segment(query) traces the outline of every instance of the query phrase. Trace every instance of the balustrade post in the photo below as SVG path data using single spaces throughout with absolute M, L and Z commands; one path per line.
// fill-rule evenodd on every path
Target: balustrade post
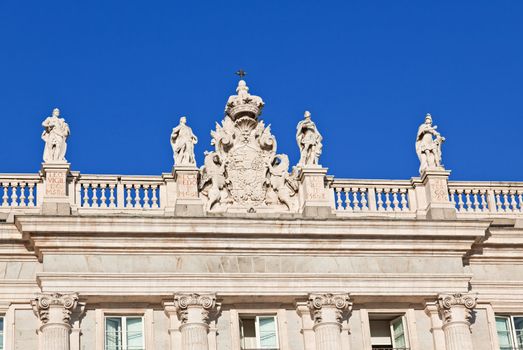
M 78 302 L 78 294 L 64 294 L 54 293 L 52 294 L 40 294 L 36 299 L 32 300 L 33 310 L 41 322 L 40 332 L 42 338 L 40 350 L 70 350 L 70 339 L 71 327 L 70 322 L 71 318 L 71 314 L 77 306 Z
M 49 162 L 47 163 L 42 163 L 41 173 L 44 181 L 44 193 L 42 199 L 42 213 L 45 215 L 71 215 L 71 201 L 69 197 L 75 194 L 71 193 L 71 189 L 68 185 L 70 170 L 70 164 L 65 162 Z
M 209 318 L 219 312 L 219 304 L 216 303 L 216 296 L 213 294 L 176 294 L 174 298 L 174 306 L 181 324 L 179 328 L 181 335 L 181 350 L 209 350 L 208 331 L 209 333 Z
M 421 183 L 425 190 L 426 206 L 424 210 L 428 219 L 436 220 L 453 219 L 457 219 L 456 210 L 449 198 L 448 179 L 451 171 L 445 170 L 426 170 L 422 172 L 421 179 Z
M 319 166 L 315 167 L 301 167 L 298 174 L 299 188 L 300 210 L 305 217 L 327 217 L 331 215 L 335 206 L 335 199 L 330 190 L 326 184 L 326 174 L 328 169 Z
M 198 189 L 199 171 L 196 166 L 177 166 L 179 165 L 173 167 L 173 175 L 176 186 L 176 195 L 174 203 L 174 213 L 178 216 L 202 216 L 204 212 L 204 205 L 202 199 L 200 198 Z
M 316 350 L 342 350 L 342 341 L 341 337 L 342 323 L 344 316 L 350 312 L 352 305 L 348 294 L 310 294 L 308 304 L 314 323 L 313 329 L 315 337 Z
M 450 295 L 440 295 L 438 299 L 438 306 L 443 324 L 442 328 L 445 335 L 446 350 L 473 350 L 473 346 L 470 327 L 471 314 L 473 309 L 476 305 L 476 297 L 471 295 L 458 293 Z

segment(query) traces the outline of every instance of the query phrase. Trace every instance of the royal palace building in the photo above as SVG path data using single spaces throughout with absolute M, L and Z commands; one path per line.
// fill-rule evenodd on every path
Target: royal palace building
M 523 183 L 505 182 L 452 181 L 441 160 L 444 139 L 428 114 L 418 130 L 415 149 L 420 161 L 419 176 L 403 180 L 347 179 L 332 175 L 321 165 L 322 143 L 321 131 L 307 111 L 297 127 L 296 138 L 301 160 L 292 167 L 286 154 L 278 153 L 276 139 L 261 118 L 263 99 L 250 93 L 245 81 L 240 79 L 236 92 L 226 103 L 224 118 L 211 133 L 212 152 L 206 152 L 202 167 L 196 165 L 193 146 L 198 141 L 184 116 L 170 134 L 174 158 L 172 172 L 151 176 L 82 174 L 65 161 L 69 127 L 57 108 L 43 123 L 44 157 L 39 174 L 0 174 L 0 350 L 363 350 L 523 350 Z

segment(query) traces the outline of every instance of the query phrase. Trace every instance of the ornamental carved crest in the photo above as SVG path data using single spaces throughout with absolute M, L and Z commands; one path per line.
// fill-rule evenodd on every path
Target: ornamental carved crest
M 296 211 L 297 203 L 297 182 L 295 174 L 289 174 L 289 161 L 286 155 L 276 153 L 277 146 L 275 138 L 271 133 L 270 126 L 265 126 L 264 122 L 258 119 L 264 104 L 261 98 L 249 94 L 245 81 L 240 80 L 237 90 L 238 95 L 231 96 L 226 104 L 225 116 L 221 124 L 216 123 L 216 129 L 211 132 L 212 139 L 211 144 L 216 149 L 206 153 L 203 167 L 201 169 L 200 191 L 207 200 L 207 211 L 225 212 L 233 210 L 244 211 L 256 211 L 260 209 Z

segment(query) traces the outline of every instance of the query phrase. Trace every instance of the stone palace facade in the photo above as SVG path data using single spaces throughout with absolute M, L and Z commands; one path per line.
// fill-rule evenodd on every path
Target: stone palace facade
M 322 137 L 309 112 L 297 126 L 296 138 L 300 153 L 299 163 L 291 168 L 286 154 L 277 153 L 277 141 L 260 117 L 264 103 L 260 97 L 252 95 L 243 79 L 226 104 L 224 118 L 211 133 L 213 151 L 206 152 L 203 167 L 196 167 L 194 145 L 198 140 L 183 116 L 170 135 L 174 158 L 173 171 L 156 176 L 91 175 L 72 170 L 65 157 L 69 127 L 57 109 L 43 122 L 44 160 L 39 174 L 0 174 L 0 350 L 244 350 L 252 349 L 307 350 L 359 350 L 384 349 L 437 350 L 501 350 L 523 349 L 523 183 L 452 181 L 442 163 L 442 145 L 445 140 L 427 115 L 416 136 L 416 152 L 420 161 L 420 176 L 405 180 L 346 179 L 332 176 L 320 164 Z

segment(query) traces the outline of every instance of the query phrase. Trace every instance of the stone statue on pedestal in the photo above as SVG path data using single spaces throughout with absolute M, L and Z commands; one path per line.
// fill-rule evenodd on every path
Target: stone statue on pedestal
M 436 132 L 437 126 L 432 126 L 432 118 L 430 114 L 427 114 L 425 118 L 425 122 L 419 127 L 416 140 L 416 151 L 421 164 L 419 170 L 421 174 L 425 170 L 443 170 L 441 146 L 445 139 L 437 130 Z
M 43 156 L 44 163 L 50 163 L 54 162 L 65 163 L 66 161 L 65 157 L 67 146 L 66 140 L 70 134 L 70 130 L 68 125 L 63 118 L 60 118 L 60 110 L 56 107 L 53 111 L 51 116 L 46 118 L 42 124 L 44 130 L 41 136 L 45 143 L 45 146 Z
M 297 126 L 296 140 L 300 149 L 300 160 L 297 166 L 319 166 L 319 158 L 322 152 L 322 137 L 316 127 L 315 123 L 311 119 L 311 114 L 307 110 L 304 115 L 304 120 L 300 121 Z
M 173 129 L 171 136 L 171 144 L 173 151 L 174 163 L 181 166 L 188 165 L 195 165 L 196 163 L 194 153 L 194 146 L 198 141 L 197 137 L 193 133 L 191 128 L 186 125 L 186 117 L 182 116 L 180 119 L 179 125 Z

